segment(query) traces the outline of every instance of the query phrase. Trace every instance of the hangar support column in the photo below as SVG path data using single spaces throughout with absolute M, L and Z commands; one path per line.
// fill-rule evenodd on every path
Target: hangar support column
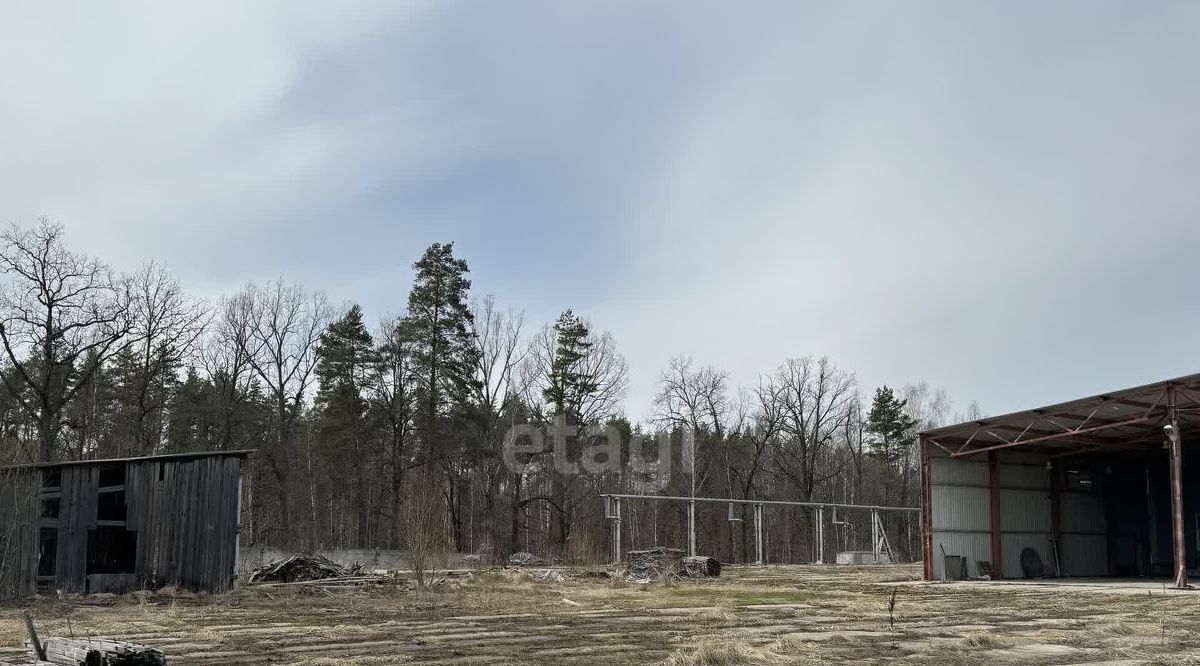
M 919 439 L 920 443 L 922 494 L 920 519 L 922 536 L 923 564 L 923 576 L 926 581 L 934 580 L 932 524 L 932 494 L 930 446 L 927 435 L 920 435 Z
M 1175 575 L 1175 587 L 1181 589 L 1188 588 L 1187 578 L 1184 521 L 1183 515 L 1184 511 L 1182 493 L 1181 434 L 1178 418 L 1176 386 L 1172 385 L 1167 388 L 1169 429 L 1167 438 L 1169 451 L 1173 542 L 1173 559 Z
M 998 458 L 996 450 L 988 453 L 989 491 L 989 505 L 990 511 L 992 572 L 993 578 L 1003 578 L 1003 559 L 1001 513 L 1001 489 Z

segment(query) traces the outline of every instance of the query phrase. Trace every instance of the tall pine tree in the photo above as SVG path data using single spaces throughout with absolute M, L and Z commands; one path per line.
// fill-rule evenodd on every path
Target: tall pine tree
M 891 468 L 904 454 L 909 446 L 913 443 L 917 421 L 909 416 L 906 411 L 907 401 L 897 398 L 891 388 L 885 385 L 876 390 L 867 419 L 867 431 L 874 436 L 871 441 L 871 453 Z
M 442 427 L 448 412 L 465 401 L 473 378 L 475 351 L 471 343 L 470 332 L 474 319 L 468 304 L 468 292 L 472 283 L 466 276 L 469 271 L 467 261 L 453 257 L 453 243 L 433 243 L 414 265 L 416 276 L 409 297 L 405 326 L 412 342 L 414 371 L 420 379 L 418 398 L 421 407 L 420 426 L 424 455 L 429 463 L 445 456 L 447 445 Z
M 569 421 L 578 421 L 580 406 L 584 398 L 597 390 L 595 379 L 584 369 L 584 362 L 591 346 L 590 329 L 587 323 L 568 309 L 560 315 L 554 326 L 557 347 L 551 366 L 548 384 L 543 393 L 543 398 L 553 406 L 555 415 L 566 416 Z
M 348 513 L 356 517 L 356 538 L 359 543 L 365 543 L 369 530 L 369 492 L 370 476 L 366 471 L 375 463 L 368 414 L 367 387 L 376 359 L 373 340 L 363 321 L 361 308 L 355 303 L 341 319 L 331 323 L 321 335 L 317 349 L 317 374 L 319 386 L 315 402 L 318 414 L 316 424 L 319 436 L 317 450 L 310 452 L 310 461 L 328 469 L 344 469 L 348 474 L 353 495 L 353 505 Z
M 416 276 L 409 298 L 405 327 L 411 335 L 414 372 L 419 379 L 416 397 L 419 411 L 418 424 L 427 479 L 432 482 L 434 473 L 440 469 L 443 476 L 441 483 L 453 530 L 455 547 L 461 550 L 465 547 L 463 506 L 467 495 L 464 465 L 457 454 L 461 444 L 455 430 L 448 425 L 461 414 L 474 384 L 477 353 L 470 336 L 475 319 L 468 305 L 468 292 L 472 283 L 466 276 L 469 271 L 467 262 L 454 256 L 452 243 L 434 243 L 414 265 Z

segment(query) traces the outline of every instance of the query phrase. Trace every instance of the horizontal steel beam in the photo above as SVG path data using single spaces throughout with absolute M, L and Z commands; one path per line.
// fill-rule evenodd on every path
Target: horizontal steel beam
M 727 503 L 750 505 L 764 505 L 810 507 L 814 508 L 831 507 L 853 509 L 899 511 L 920 511 L 921 507 L 904 507 L 849 504 L 825 502 L 807 502 L 760 500 L 744 500 L 725 498 L 694 497 L 652 495 L 618 494 L 608 493 L 600 496 L 624 499 L 636 499 L 693 502 Z
M 1090 433 L 1110 428 L 1139 424 L 1154 420 L 1149 417 L 1140 417 L 1132 419 L 1084 428 L 1072 431 L 1066 431 L 1052 435 L 1032 438 L 979 448 L 955 452 L 950 455 L 955 458 L 963 457 L 989 451 L 1014 447 L 1054 440 L 1071 438 L 1078 435 Z

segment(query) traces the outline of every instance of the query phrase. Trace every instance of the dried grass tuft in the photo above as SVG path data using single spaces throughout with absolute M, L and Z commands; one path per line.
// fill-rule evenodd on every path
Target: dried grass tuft
M 745 641 L 713 640 L 705 640 L 693 647 L 681 649 L 664 661 L 662 666 L 753 666 L 778 663 L 781 655 L 766 649 L 755 646 Z
M 963 637 L 963 642 L 967 647 L 980 648 L 998 648 L 1008 646 L 1008 641 L 991 632 L 983 631 L 974 631 L 966 633 Z

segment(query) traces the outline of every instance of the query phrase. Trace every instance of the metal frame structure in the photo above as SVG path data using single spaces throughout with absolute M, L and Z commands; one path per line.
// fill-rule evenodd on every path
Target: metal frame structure
M 994 470 L 996 452 L 1007 450 L 1038 452 L 1053 460 L 1093 453 L 1118 452 L 1155 456 L 1165 449 L 1170 481 L 1175 588 L 1187 588 L 1186 557 L 1182 489 L 1182 453 L 1184 436 L 1200 435 L 1200 373 L 1045 407 L 940 428 L 921 433 L 922 511 L 922 534 L 925 550 L 925 578 L 932 579 L 932 543 L 930 459 L 935 448 L 954 460 L 986 453 Z M 999 525 L 997 493 L 993 492 L 992 522 Z M 994 560 L 1000 560 L 998 533 L 994 531 Z M 1057 529 L 1060 509 L 1054 506 L 1054 521 Z
M 905 507 L 833 503 L 768 500 L 744 500 L 724 498 L 626 494 L 601 494 L 604 505 L 604 515 L 610 522 L 610 542 L 613 563 L 619 563 L 622 558 L 621 532 L 623 500 L 642 500 L 676 502 L 685 502 L 687 507 L 688 556 L 696 556 L 695 506 L 699 502 L 728 504 L 728 521 L 737 523 L 741 519 L 734 517 L 734 505 L 748 505 L 752 507 L 754 525 L 755 565 L 765 564 L 763 531 L 764 525 L 763 510 L 764 506 L 781 506 L 811 508 L 815 513 L 814 534 L 818 552 L 814 564 L 823 564 L 824 542 L 824 510 L 827 506 L 835 511 L 839 508 L 870 511 L 872 525 L 872 546 L 875 556 L 881 555 L 880 548 L 885 548 L 890 556 L 890 547 L 884 535 L 881 539 L 879 511 L 921 512 L 923 507 Z

